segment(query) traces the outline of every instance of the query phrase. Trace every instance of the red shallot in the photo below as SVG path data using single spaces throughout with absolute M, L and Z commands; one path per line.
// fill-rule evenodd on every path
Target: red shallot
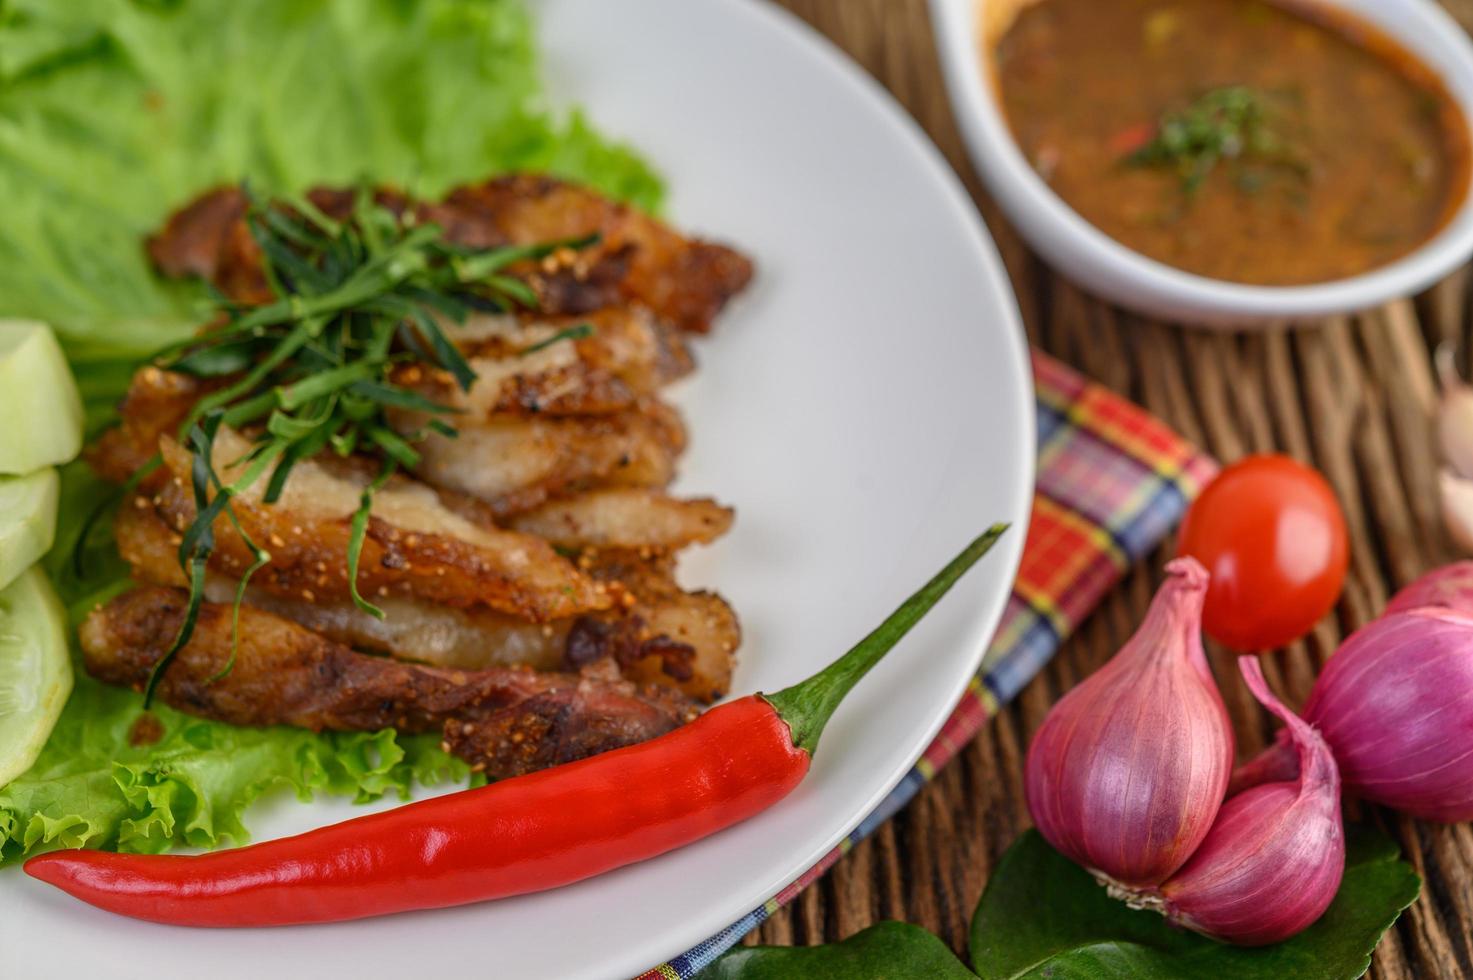
M 1159 889 L 1162 910 L 1170 920 L 1198 932 L 1239 945 L 1266 945 L 1291 937 L 1315 922 L 1334 899 L 1344 872 L 1345 842 L 1339 802 L 1339 775 L 1329 747 L 1311 726 L 1292 713 L 1269 690 L 1256 657 L 1242 657 L 1238 664 L 1255 697 L 1286 724 L 1281 735 L 1296 754 L 1297 772 L 1290 782 L 1263 782 L 1227 799 L 1207 836 L 1188 862 Z
M 1339 648 L 1317 680 L 1302 715 L 1330 744 L 1346 788 L 1363 798 L 1424 819 L 1449 822 L 1473 820 L 1473 619 L 1447 608 L 1429 606 L 1391 613 L 1358 630 Z M 1293 752 L 1282 732 L 1278 742 L 1234 774 L 1234 788 L 1281 776 L 1292 767 Z M 1432 601 L 1434 585 L 1427 585 L 1419 601 Z
M 1040 832 L 1055 848 L 1109 884 L 1140 887 L 1160 884 L 1185 863 L 1208 833 L 1224 797 L 1236 751 L 1229 719 L 1205 658 L 1201 640 L 1201 614 L 1209 574 L 1195 559 L 1182 557 L 1167 564 L 1168 575 L 1138 631 L 1110 661 L 1056 704 L 1034 737 L 1027 756 L 1025 788 L 1030 812 Z

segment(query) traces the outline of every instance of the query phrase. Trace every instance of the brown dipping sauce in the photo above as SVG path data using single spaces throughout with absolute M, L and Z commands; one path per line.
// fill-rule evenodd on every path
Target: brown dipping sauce
M 1309 5 L 1289 7 L 1250 0 L 1041 0 L 1024 8 L 995 44 L 997 85 L 1006 117 L 1028 160 L 1060 196 L 1084 218 L 1119 242 L 1164 263 L 1209 277 L 1265 285 L 1303 284 L 1347 277 L 1390 262 L 1430 239 L 1460 205 L 1469 180 L 1469 125 L 1433 72 L 1381 32 L 1340 12 Z M 1256 110 L 1250 139 L 1204 163 L 1162 151 L 1163 119 L 1211 116 L 1229 88 L 1227 99 L 1251 100 Z

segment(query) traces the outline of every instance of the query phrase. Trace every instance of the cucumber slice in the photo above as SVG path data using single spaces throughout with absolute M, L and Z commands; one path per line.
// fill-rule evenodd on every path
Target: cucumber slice
M 0 476 L 0 590 L 8 585 L 49 550 L 54 540 L 59 494 L 59 478 L 56 469 L 48 468 L 22 476 L 10 477 Z
M 31 567 L 0 593 L 0 787 L 29 769 L 47 739 L 71 690 L 72 676 L 66 624 L 66 614 L 48 579 L 39 568 Z
M 84 423 L 83 404 L 65 357 L 49 327 L 36 321 L 0 320 L 0 474 L 23 474 L 65 462 L 75 457 L 81 449 Z

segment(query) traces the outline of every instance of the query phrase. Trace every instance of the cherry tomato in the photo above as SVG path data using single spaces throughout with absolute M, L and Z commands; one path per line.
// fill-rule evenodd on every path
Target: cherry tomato
M 1305 634 L 1333 606 L 1341 591 L 1348 563 L 1349 547 L 1344 514 L 1330 486 L 1317 471 L 1286 456 L 1270 454 L 1247 457 L 1224 469 L 1190 507 L 1181 528 L 1179 552 L 1199 560 L 1212 575 L 1203 613 L 1205 633 L 1232 649 L 1249 653 L 1277 648 Z

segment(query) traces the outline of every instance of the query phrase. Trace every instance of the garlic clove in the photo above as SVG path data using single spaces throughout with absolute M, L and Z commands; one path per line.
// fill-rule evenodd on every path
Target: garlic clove
M 1255 697 L 1283 721 L 1299 762 L 1294 781 L 1263 782 L 1227 800 L 1207 836 L 1188 862 L 1159 889 L 1164 912 L 1171 921 L 1213 937 L 1240 945 L 1264 945 L 1290 938 L 1318 920 L 1335 896 L 1344 872 L 1345 846 L 1339 799 L 1340 778 L 1329 747 L 1311 726 L 1287 709 L 1269 690 L 1256 657 L 1242 657 L 1238 663 Z
M 1363 798 L 1427 820 L 1457 822 L 1473 820 L 1473 644 L 1473 619 L 1448 609 L 1430 607 L 1388 614 L 1357 631 L 1339 647 L 1317 679 L 1303 713 L 1332 747 L 1346 788 Z
M 1473 389 L 1464 382 L 1454 363 L 1454 348 L 1444 343 L 1436 351 L 1436 364 L 1442 390 L 1441 400 L 1438 411 L 1437 428 L 1438 438 L 1444 460 L 1458 474 L 1467 479 L 1473 479 Z
M 1030 812 L 1040 832 L 1056 849 L 1109 883 L 1138 888 L 1161 883 L 1186 861 L 1209 831 L 1221 803 L 1232 767 L 1234 744 L 1229 720 L 1201 645 L 1201 612 L 1209 577 L 1196 560 L 1183 556 L 1166 565 L 1168 575 L 1137 632 L 1110 661 L 1055 704 L 1030 744 L 1025 769 L 1025 789 Z
M 1415 580 L 1393 596 L 1386 608 L 1385 613 L 1402 612 L 1424 607 L 1438 607 L 1473 615 L 1473 561 L 1460 561 L 1433 570 Z
M 1466 553 L 1473 553 L 1473 481 L 1460 476 L 1448 469 L 1443 469 L 1439 476 L 1439 487 L 1443 520 L 1448 534 L 1458 548 Z

